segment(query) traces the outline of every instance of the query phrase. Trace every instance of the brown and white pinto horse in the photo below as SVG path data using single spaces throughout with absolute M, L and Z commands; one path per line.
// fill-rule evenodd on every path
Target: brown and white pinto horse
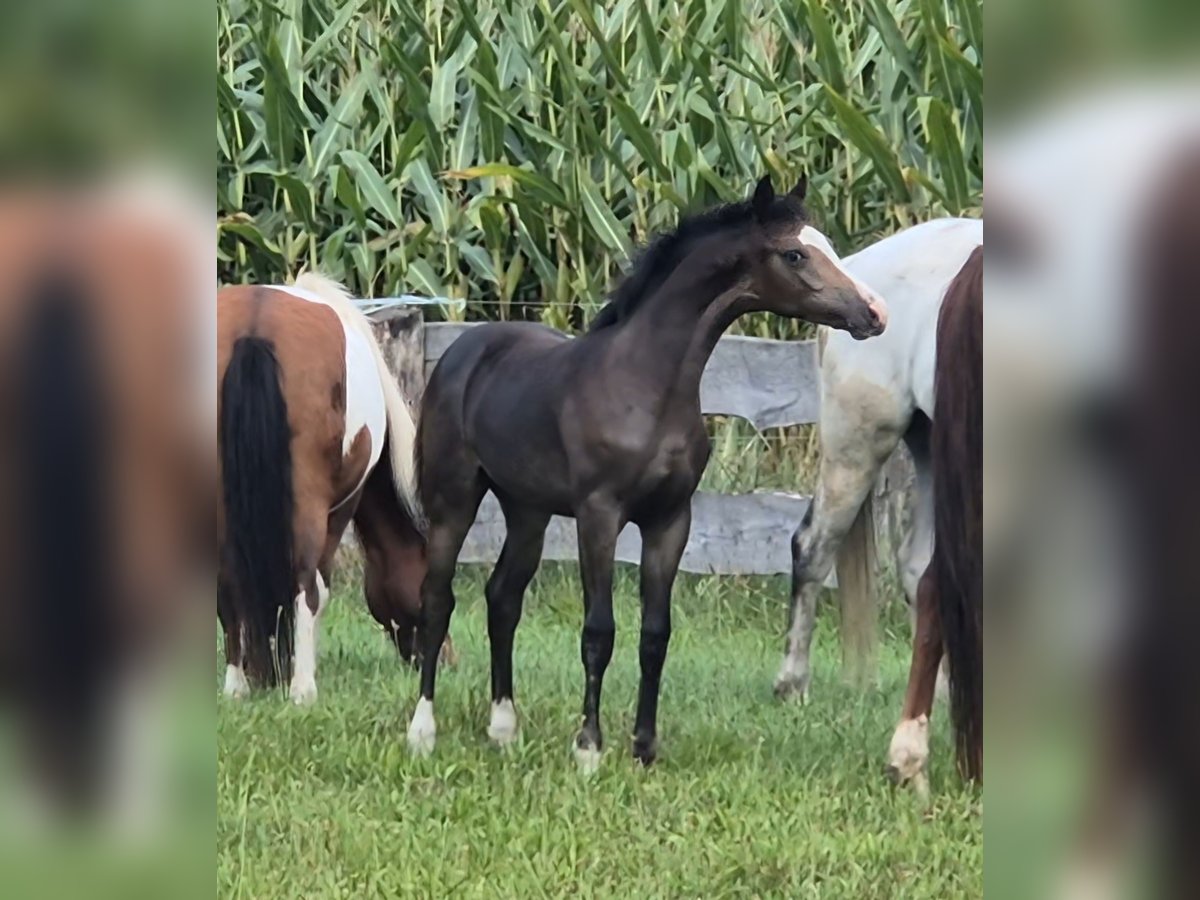
M 232 286 L 218 295 L 218 420 L 222 490 L 218 535 L 222 555 L 217 608 L 225 631 L 227 664 L 224 694 L 239 697 L 253 684 L 272 685 L 290 673 L 290 698 L 300 705 L 315 700 L 316 626 L 327 599 L 332 559 L 347 526 L 352 520 L 364 551 L 366 596 L 371 613 L 390 634 L 403 658 L 412 660 L 420 610 L 420 586 L 425 574 L 425 545 L 419 528 L 413 466 L 414 422 L 364 317 L 339 285 L 309 272 L 287 287 Z
M 928 728 L 939 664 L 945 651 L 949 666 L 951 712 L 959 769 L 966 778 L 982 781 L 983 758 L 982 529 L 983 438 L 983 246 L 976 248 L 947 290 L 938 321 L 935 384 L 935 411 L 931 433 L 934 498 L 934 547 L 932 559 L 919 583 L 911 669 L 901 719 L 890 744 L 887 772 L 895 782 L 912 782 L 921 793 L 927 792 Z

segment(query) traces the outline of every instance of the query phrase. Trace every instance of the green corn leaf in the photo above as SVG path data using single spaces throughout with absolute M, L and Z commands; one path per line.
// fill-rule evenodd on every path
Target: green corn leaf
M 387 223 L 394 226 L 400 226 L 402 222 L 399 206 L 395 192 L 390 189 L 370 161 L 360 152 L 353 150 L 343 150 L 339 155 L 342 164 L 353 174 L 357 188 L 368 206 L 384 217 Z
M 892 202 L 906 202 L 909 198 L 909 190 L 904 181 L 895 153 L 882 133 L 854 106 L 848 102 L 829 86 L 825 84 L 825 93 L 838 123 L 841 127 L 843 139 L 855 147 L 873 162 L 876 173 L 891 194 Z
M 625 257 L 629 257 L 631 249 L 627 233 L 602 197 L 595 183 L 583 168 L 577 168 L 576 173 L 578 186 L 586 215 L 596 233 L 606 246 L 618 252 Z

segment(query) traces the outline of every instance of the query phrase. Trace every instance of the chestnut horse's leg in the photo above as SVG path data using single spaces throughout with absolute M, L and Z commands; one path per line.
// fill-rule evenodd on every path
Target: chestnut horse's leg
M 900 721 L 891 740 L 886 769 L 889 778 L 896 783 L 912 782 L 919 792 L 927 793 L 926 767 L 929 755 L 928 730 L 939 666 L 943 655 L 943 646 L 935 583 L 928 568 L 918 584 L 913 650 L 908 684 Z
M 414 754 L 423 755 L 433 752 L 436 741 L 436 724 L 433 705 L 439 652 L 445 641 L 455 604 L 452 585 L 458 555 L 487 489 L 479 472 L 470 473 L 468 482 L 461 481 L 462 475 L 452 475 L 454 485 L 449 484 L 451 479 L 429 479 L 437 491 L 425 508 L 430 520 L 427 548 L 427 571 L 421 590 L 422 622 L 419 636 L 421 656 L 420 696 L 408 730 L 408 745 Z M 448 493 L 453 486 L 453 497 Z
M 600 706 L 603 678 L 612 655 L 615 631 L 612 607 L 612 586 L 616 542 L 621 527 L 620 514 L 614 505 L 606 501 L 589 500 L 576 511 L 581 576 L 583 587 L 585 614 L 581 638 L 581 656 L 585 671 L 585 690 L 582 727 L 575 741 L 575 756 L 582 772 L 589 775 L 598 768 L 603 747 L 600 719 Z
M 548 514 L 502 502 L 505 515 L 507 534 L 500 556 L 486 587 L 488 610 L 488 629 L 491 651 L 491 671 L 492 703 L 487 734 L 498 747 L 510 744 L 517 736 L 517 719 L 513 702 L 512 656 L 515 630 L 521 615 L 524 594 L 540 563 L 545 531 L 550 518 Z
M 642 619 L 639 651 L 641 676 L 633 742 L 633 756 L 647 766 L 656 759 L 658 747 L 656 723 L 661 677 L 671 633 L 671 591 L 690 531 L 691 513 L 690 502 L 678 513 L 660 524 L 642 529 L 641 583 Z

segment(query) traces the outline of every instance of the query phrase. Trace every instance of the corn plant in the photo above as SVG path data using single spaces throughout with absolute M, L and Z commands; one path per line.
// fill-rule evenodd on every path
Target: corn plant
M 912 222 L 939 215 L 979 212 L 982 181 L 982 0 L 617 0 L 601 4 L 583 0 L 218 0 L 218 137 L 219 275 L 225 280 L 277 281 L 303 267 L 318 267 L 366 297 L 410 293 L 464 298 L 471 318 L 536 317 L 559 327 L 578 327 L 592 314 L 638 244 L 689 209 L 743 196 L 756 177 L 768 171 L 783 185 L 808 172 L 812 212 L 837 245 L 849 251 Z M 753 333 L 778 333 L 781 326 L 752 318 L 745 327 Z

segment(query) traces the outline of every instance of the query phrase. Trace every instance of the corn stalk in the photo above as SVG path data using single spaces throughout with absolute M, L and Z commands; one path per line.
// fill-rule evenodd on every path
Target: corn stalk
M 639 242 L 676 221 L 681 211 L 740 197 L 763 171 L 788 184 L 807 171 L 814 218 L 846 252 L 911 223 L 938 215 L 980 212 L 982 182 L 982 0 L 619 0 L 602 4 L 581 0 L 218 0 L 218 274 L 227 281 L 273 281 L 308 265 L 343 279 L 363 297 L 408 292 L 465 298 L 470 318 L 538 318 L 560 327 L 578 327 L 593 313 Z M 789 333 L 780 324 L 752 318 L 744 327 L 753 334 Z

